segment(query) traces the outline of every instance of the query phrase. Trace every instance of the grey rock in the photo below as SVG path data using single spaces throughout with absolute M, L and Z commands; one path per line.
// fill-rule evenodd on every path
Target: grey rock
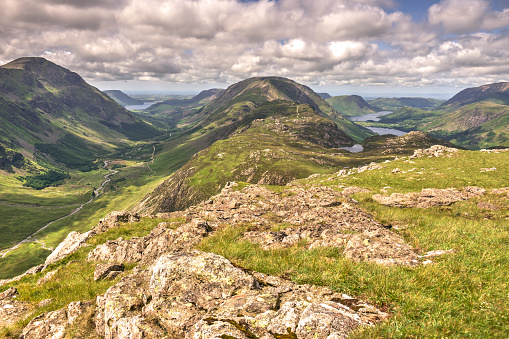
M 426 208 L 436 206 L 450 205 L 455 202 L 462 201 L 481 196 L 485 193 L 485 189 L 479 187 L 469 186 L 459 190 L 453 188 L 443 189 L 429 188 L 423 189 L 418 193 L 408 193 L 404 194 L 400 193 L 393 193 L 389 196 L 380 194 L 373 195 L 372 198 L 380 204 L 393 207 L 407 207 Z
M 318 335 L 324 338 L 333 335 L 340 338 L 345 336 L 356 327 L 370 324 L 385 318 L 386 314 L 363 302 L 353 298 L 347 298 L 326 288 L 295 284 L 286 280 L 254 272 L 248 272 L 236 267 L 223 257 L 210 253 L 192 251 L 161 255 L 148 269 L 139 269 L 122 279 L 98 298 L 95 319 L 97 334 L 106 338 L 162 338 L 165 334 L 177 338 L 218 338 L 222 336 L 231 336 L 237 338 L 275 338 L 284 335 L 296 334 L 298 338 L 311 339 Z M 362 311 L 368 309 L 374 313 Z M 158 319 L 150 323 L 149 319 Z
M 85 241 L 97 233 L 90 231 L 82 234 L 78 232 L 72 231 L 67 236 L 55 249 L 46 259 L 44 265 L 46 266 L 58 261 L 73 253 L 85 245 Z
M 124 271 L 124 266 L 122 263 L 118 264 L 105 263 L 107 264 L 97 264 L 96 268 L 94 272 L 94 281 L 100 280 L 104 279 L 108 277 L 110 279 Z M 111 272 L 112 273 L 115 272 L 112 276 Z

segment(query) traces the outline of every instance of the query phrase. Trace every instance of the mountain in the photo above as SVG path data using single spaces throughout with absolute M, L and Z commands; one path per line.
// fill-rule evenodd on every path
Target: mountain
M 319 96 L 326 100 L 327 99 L 332 97 L 330 94 L 326 93 L 317 93 Z
M 370 131 L 353 123 L 343 115 L 339 113 L 326 101 L 308 87 L 298 83 L 292 80 L 280 77 L 255 77 L 240 82 L 231 86 L 216 99 L 206 106 L 200 111 L 196 113 L 195 118 L 197 121 L 201 121 L 202 126 L 219 121 L 228 121 L 232 114 L 231 110 L 241 106 L 246 107 L 252 107 L 246 110 L 249 111 L 255 107 L 266 102 L 276 100 L 283 100 L 292 101 L 299 104 L 309 104 L 317 114 L 330 119 L 335 122 L 339 129 L 343 131 L 350 137 L 356 141 L 360 141 L 369 136 L 374 134 Z
M 119 90 L 104 90 L 106 91 L 102 91 L 105 93 L 119 104 L 123 106 L 136 105 L 143 105 L 144 103 L 145 102 L 132 98 L 123 92 Z
M 197 95 L 189 99 L 179 99 L 173 98 L 162 101 L 152 105 L 143 111 L 142 114 L 153 119 L 163 122 L 171 128 L 192 126 L 198 121 L 194 118 L 196 111 L 215 99 L 225 90 L 223 89 L 209 89 L 201 92 Z
M 380 121 L 384 123 L 396 123 L 405 130 L 417 129 L 429 133 L 437 138 L 444 139 L 467 148 L 476 149 L 499 146 L 509 146 L 509 83 L 494 83 L 464 90 L 460 92 L 434 110 L 428 111 L 416 108 L 405 107 L 398 110 L 392 114 L 380 117 Z
M 481 86 L 463 90 L 441 105 L 439 109 L 457 109 L 466 105 L 479 102 L 491 102 L 502 105 L 509 105 L 509 82 L 502 82 L 498 83 L 488 84 Z
M 326 100 L 335 110 L 344 115 L 349 116 L 355 116 L 368 114 L 373 113 L 380 111 L 381 110 L 367 103 L 361 96 L 355 95 L 344 95 L 342 96 L 337 96 L 331 97 Z
M 272 100 L 264 103 L 253 109 L 243 103 L 234 104 L 234 109 L 228 110 L 229 115 L 222 126 L 220 121 L 216 128 L 204 129 L 208 133 L 213 133 L 215 139 L 224 139 L 214 142 L 211 146 L 196 154 L 192 159 L 141 201 L 135 209 L 138 213 L 168 212 L 181 209 L 202 201 L 217 193 L 229 180 L 272 185 L 283 185 L 292 180 L 305 177 L 318 172 L 326 173 L 331 171 L 345 163 L 337 147 L 351 144 L 352 140 L 329 119 L 318 115 L 310 105 L 284 100 Z
M 97 154 L 114 148 L 128 139 L 137 140 L 159 134 L 157 130 L 144 122 L 119 105 L 104 93 L 86 83 L 78 74 L 55 64 L 43 58 L 25 57 L 11 62 L 0 67 L 0 145 L 9 153 L 19 153 L 12 162 L 7 156 L 2 156 L 0 163 L 6 164 L 3 168 L 13 172 L 15 168 L 29 171 L 37 168 L 36 163 L 46 166 L 63 165 L 68 168 L 90 169 L 91 163 L 97 158 Z
M 444 102 L 444 100 L 435 99 L 431 98 L 413 97 L 401 97 L 397 98 L 379 98 L 371 100 L 368 100 L 369 104 L 378 107 L 383 110 L 394 111 L 400 108 L 405 107 L 409 107 L 421 109 L 426 110 L 431 110 L 436 108 Z

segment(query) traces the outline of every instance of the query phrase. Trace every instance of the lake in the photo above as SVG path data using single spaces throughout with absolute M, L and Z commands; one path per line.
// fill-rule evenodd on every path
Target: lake
M 377 117 L 393 113 L 390 111 L 380 111 L 380 112 L 363 115 L 360 116 L 350 117 L 350 120 L 355 122 L 364 121 L 377 121 L 381 120 Z M 372 127 L 366 127 L 366 128 L 380 135 L 385 135 L 390 134 L 400 136 L 407 134 L 408 132 L 390 128 Z M 362 152 L 363 148 L 361 144 L 356 144 L 351 147 L 341 147 L 340 149 L 348 150 L 353 153 Z
M 140 105 L 131 105 L 125 106 L 126 109 L 131 111 L 138 110 L 143 110 L 158 102 L 150 101 L 152 102 L 144 102 L 144 104 Z

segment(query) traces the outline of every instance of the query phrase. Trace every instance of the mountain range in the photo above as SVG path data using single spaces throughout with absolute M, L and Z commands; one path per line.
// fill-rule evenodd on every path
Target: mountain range
M 385 123 L 395 123 L 402 128 L 408 130 L 420 130 L 431 134 L 439 138 L 445 139 L 467 148 L 475 149 L 498 146 L 509 146 L 509 133 L 508 129 L 509 117 L 509 83 L 504 82 L 484 85 L 479 87 L 468 88 L 460 92 L 436 108 L 428 111 L 417 108 L 403 107 L 392 114 L 380 117 L 381 121 Z
M 30 58 L 18 59 L 0 67 L 0 142 L 3 151 L 17 154 L 12 161 L 2 157 L 3 168 L 9 171 L 20 170 L 37 171 L 37 167 L 59 166 L 64 165 L 68 168 L 90 169 L 98 154 L 114 149 L 118 145 L 127 143 L 128 139 L 136 139 L 155 136 L 160 132 L 136 117 L 99 90 L 89 85 L 77 74 L 42 58 Z
M 102 92 L 105 93 L 119 104 L 123 106 L 136 105 L 143 105 L 144 103 L 143 101 L 135 99 L 131 97 L 123 92 L 119 90 L 106 90 Z
M 434 109 L 424 105 L 437 103 L 416 98 L 388 98 L 385 104 L 410 104 L 421 108 L 403 106 L 374 124 L 412 130 L 404 136 L 377 135 L 347 117 L 376 112 L 378 108 L 357 95 L 329 97 L 287 78 L 263 76 L 246 79 L 223 89 L 207 90 L 191 98 L 166 100 L 134 114 L 72 72 L 42 58 L 22 58 L 0 67 L 0 216 L 0 286 L 0 336 L 27 338 L 253 338 L 438 337 L 503 337 L 508 333 L 505 282 L 509 280 L 509 258 L 507 249 L 507 149 L 467 151 L 450 140 L 477 148 L 485 145 L 506 146 L 508 83 L 499 83 L 466 90 Z M 52 181 L 49 185 L 22 187 L 29 177 Z M 361 142 L 364 150 L 356 154 L 343 148 Z M 119 100 L 123 94 L 109 92 Z

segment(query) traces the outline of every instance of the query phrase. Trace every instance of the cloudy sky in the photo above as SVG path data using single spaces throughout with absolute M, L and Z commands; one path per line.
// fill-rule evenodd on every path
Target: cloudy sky
M 509 0 L 357 0 L 266 0 L 252 1 L 230 0 L 1 0 L 0 23 L 0 63 L 4 64 L 21 56 L 41 56 L 76 72 L 101 89 L 121 89 L 131 93 L 146 91 L 191 92 L 213 87 L 223 87 L 251 76 L 270 75 L 285 76 L 330 94 L 382 94 L 403 95 L 418 94 L 432 96 L 453 94 L 464 88 L 500 81 L 509 81 Z

